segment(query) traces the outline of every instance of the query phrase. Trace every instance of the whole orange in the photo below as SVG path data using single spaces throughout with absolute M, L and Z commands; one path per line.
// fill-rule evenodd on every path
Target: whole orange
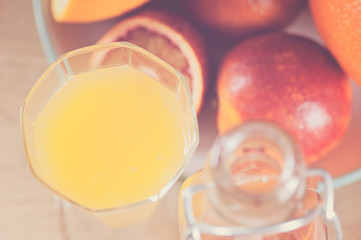
M 243 122 L 253 120 L 264 120 L 273 122 L 286 129 L 298 141 L 308 163 L 316 160 L 330 152 L 341 140 L 348 126 L 351 115 L 351 87 L 346 76 L 326 48 L 309 39 L 300 36 L 283 33 L 274 33 L 249 38 L 232 49 L 225 57 L 221 66 L 217 82 L 217 91 L 219 103 L 217 118 L 217 124 L 219 131 L 223 133 Z
M 256 33 L 281 29 L 290 23 L 294 19 L 303 8 L 306 2 L 305 0 L 252 0 L 253 1 L 240 0 L 177 0 L 180 4 L 193 19 L 218 33 L 222 33 L 222 37 L 235 38 L 239 38 Z
M 322 38 L 331 52 L 348 76 L 349 76 L 361 86 L 361 5 L 361 1 L 349 0 L 310 0 L 310 5 L 315 24 Z

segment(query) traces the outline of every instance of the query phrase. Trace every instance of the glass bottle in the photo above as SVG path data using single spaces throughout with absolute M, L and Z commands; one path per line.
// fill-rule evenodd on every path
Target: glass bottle
M 332 239 L 328 236 L 327 225 L 333 225 L 335 238 L 342 239 L 342 232 L 338 218 L 333 209 L 333 192 L 332 179 L 328 173 L 321 169 L 308 169 L 304 161 L 303 156 L 294 140 L 282 129 L 271 123 L 259 121 L 253 121 L 241 125 L 216 139 L 208 155 L 205 168 L 189 177 L 183 184 L 180 195 L 179 218 L 181 239 L 234 240 L 323 240 Z M 319 182 L 324 190 L 322 196 L 318 191 Z

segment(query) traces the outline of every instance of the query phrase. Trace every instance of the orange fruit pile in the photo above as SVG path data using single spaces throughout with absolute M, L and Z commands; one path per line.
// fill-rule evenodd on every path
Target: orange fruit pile
M 308 162 L 315 161 L 335 148 L 341 140 L 349 124 L 351 104 L 351 89 L 343 70 L 361 85 L 361 55 L 356 54 L 361 51 L 361 45 L 357 43 L 361 36 L 361 8 L 356 1 L 348 0 L 343 1 L 329 0 L 310 0 L 310 5 L 316 25 L 332 54 L 326 49 L 319 51 L 310 50 L 302 43 L 296 52 L 282 50 L 283 40 L 273 42 L 274 47 L 267 48 L 266 52 L 260 46 L 264 43 L 260 39 L 223 59 L 227 52 L 237 44 L 254 41 L 254 36 L 264 36 L 270 32 L 282 29 L 293 21 L 306 4 L 304 0 L 271 0 L 267 1 L 207 0 L 150 1 L 146 0 L 126 1 L 94 0 L 90 1 L 80 0 L 52 0 L 52 12 L 55 19 L 63 23 L 86 23 L 119 17 L 119 21 L 101 37 L 97 43 L 128 41 L 148 50 L 167 62 L 183 74 L 191 89 L 194 105 L 198 115 L 205 104 L 207 95 L 218 95 L 218 118 L 217 122 L 220 133 L 246 120 L 266 119 L 277 123 L 289 130 L 302 146 Z M 240 86 L 247 83 L 247 79 L 256 82 L 262 82 L 262 86 L 251 88 L 245 93 Z M 278 80 L 283 79 L 291 86 L 292 98 L 283 97 L 279 94 L 286 94 L 287 90 Z M 316 85 L 327 92 L 328 96 L 323 98 L 321 92 L 306 85 Z M 291 110 L 288 106 L 294 101 L 299 108 Z M 247 67 L 248 71 L 234 70 L 242 67 Z M 266 86 L 274 92 L 262 91 Z M 342 68 L 341 70 L 333 58 L 334 56 Z M 307 65 L 307 61 L 315 63 Z M 245 104 L 249 113 L 245 112 Z M 252 63 L 254 68 L 248 68 Z M 330 104 L 323 104 L 327 100 Z M 320 58 L 319 62 L 313 61 Z M 290 41 L 299 42 L 294 39 Z M 273 67 L 275 71 L 269 69 Z

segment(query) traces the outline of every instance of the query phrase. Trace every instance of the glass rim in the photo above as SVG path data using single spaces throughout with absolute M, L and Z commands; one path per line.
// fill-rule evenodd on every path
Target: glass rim
M 30 159 L 29 148 L 25 136 L 24 124 L 27 118 L 25 113 L 27 104 L 41 83 L 45 81 L 49 73 L 68 58 L 74 56 L 100 51 L 122 48 L 130 49 L 140 53 L 158 64 L 167 71 L 175 75 L 176 78 L 180 80 L 185 87 L 186 94 L 189 98 L 187 103 L 190 103 L 191 111 L 196 115 L 189 86 L 184 76 L 177 70 L 169 64 L 152 53 L 134 44 L 127 42 L 110 42 L 112 43 L 97 44 L 84 47 L 70 51 L 61 55 L 52 63 L 48 66 L 32 87 L 20 109 L 20 123 L 24 148 L 26 159 L 32 175 L 44 186 L 60 198 L 88 212 L 95 213 L 107 213 L 115 211 L 126 211 L 132 208 L 140 207 L 160 200 L 169 190 L 179 178 L 190 160 L 190 158 L 195 151 L 199 143 L 199 129 L 197 121 L 197 117 L 192 117 L 192 122 L 194 127 L 193 132 L 192 144 L 185 155 L 184 160 L 177 170 L 174 175 L 157 193 L 142 200 L 119 206 L 108 208 L 104 208 L 98 209 L 86 207 L 66 196 L 52 187 L 37 174 L 32 165 Z
M 23 106 L 25 107 L 28 101 L 34 93 L 35 89 L 45 80 L 49 73 L 56 68 L 59 64 L 63 62 L 67 59 L 71 57 L 85 54 L 99 51 L 112 50 L 112 49 L 125 48 L 133 50 L 147 57 L 156 62 L 165 69 L 173 74 L 184 84 L 188 84 L 184 76 L 177 70 L 169 64 L 154 54 L 132 43 L 124 41 L 115 42 L 91 45 L 72 50 L 61 55 L 52 63 L 48 66 L 35 83 L 27 95 Z M 187 87 L 187 95 L 192 96 L 188 88 Z

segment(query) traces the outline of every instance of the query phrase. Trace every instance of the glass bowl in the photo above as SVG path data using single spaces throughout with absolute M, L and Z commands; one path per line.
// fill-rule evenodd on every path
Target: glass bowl
M 50 0 L 33 0 L 33 10 L 39 36 L 46 56 L 50 63 L 54 61 L 59 55 L 74 49 L 94 44 L 105 32 L 119 20 L 119 18 L 114 18 L 110 20 L 88 24 L 60 24 L 55 22 L 52 18 L 49 8 Z M 361 108 L 360 104 L 361 100 L 361 89 L 354 82 L 350 80 L 353 88 L 352 117 L 349 127 L 341 143 L 330 153 L 326 156 L 311 164 L 311 167 L 320 167 L 325 169 L 331 173 L 334 179 L 334 183 L 335 187 L 340 187 L 354 182 L 361 179 L 361 160 L 359 159 L 361 155 L 360 141 L 361 135 Z M 203 167 L 206 154 L 217 135 L 216 124 L 216 108 L 211 100 L 205 106 L 199 116 L 200 138 L 200 144 L 184 173 L 186 176 Z M 308 9 L 305 9 L 299 16 L 285 31 L 305 36 L 316 41 L 324 45 L 313 23 L 311 15 Z

